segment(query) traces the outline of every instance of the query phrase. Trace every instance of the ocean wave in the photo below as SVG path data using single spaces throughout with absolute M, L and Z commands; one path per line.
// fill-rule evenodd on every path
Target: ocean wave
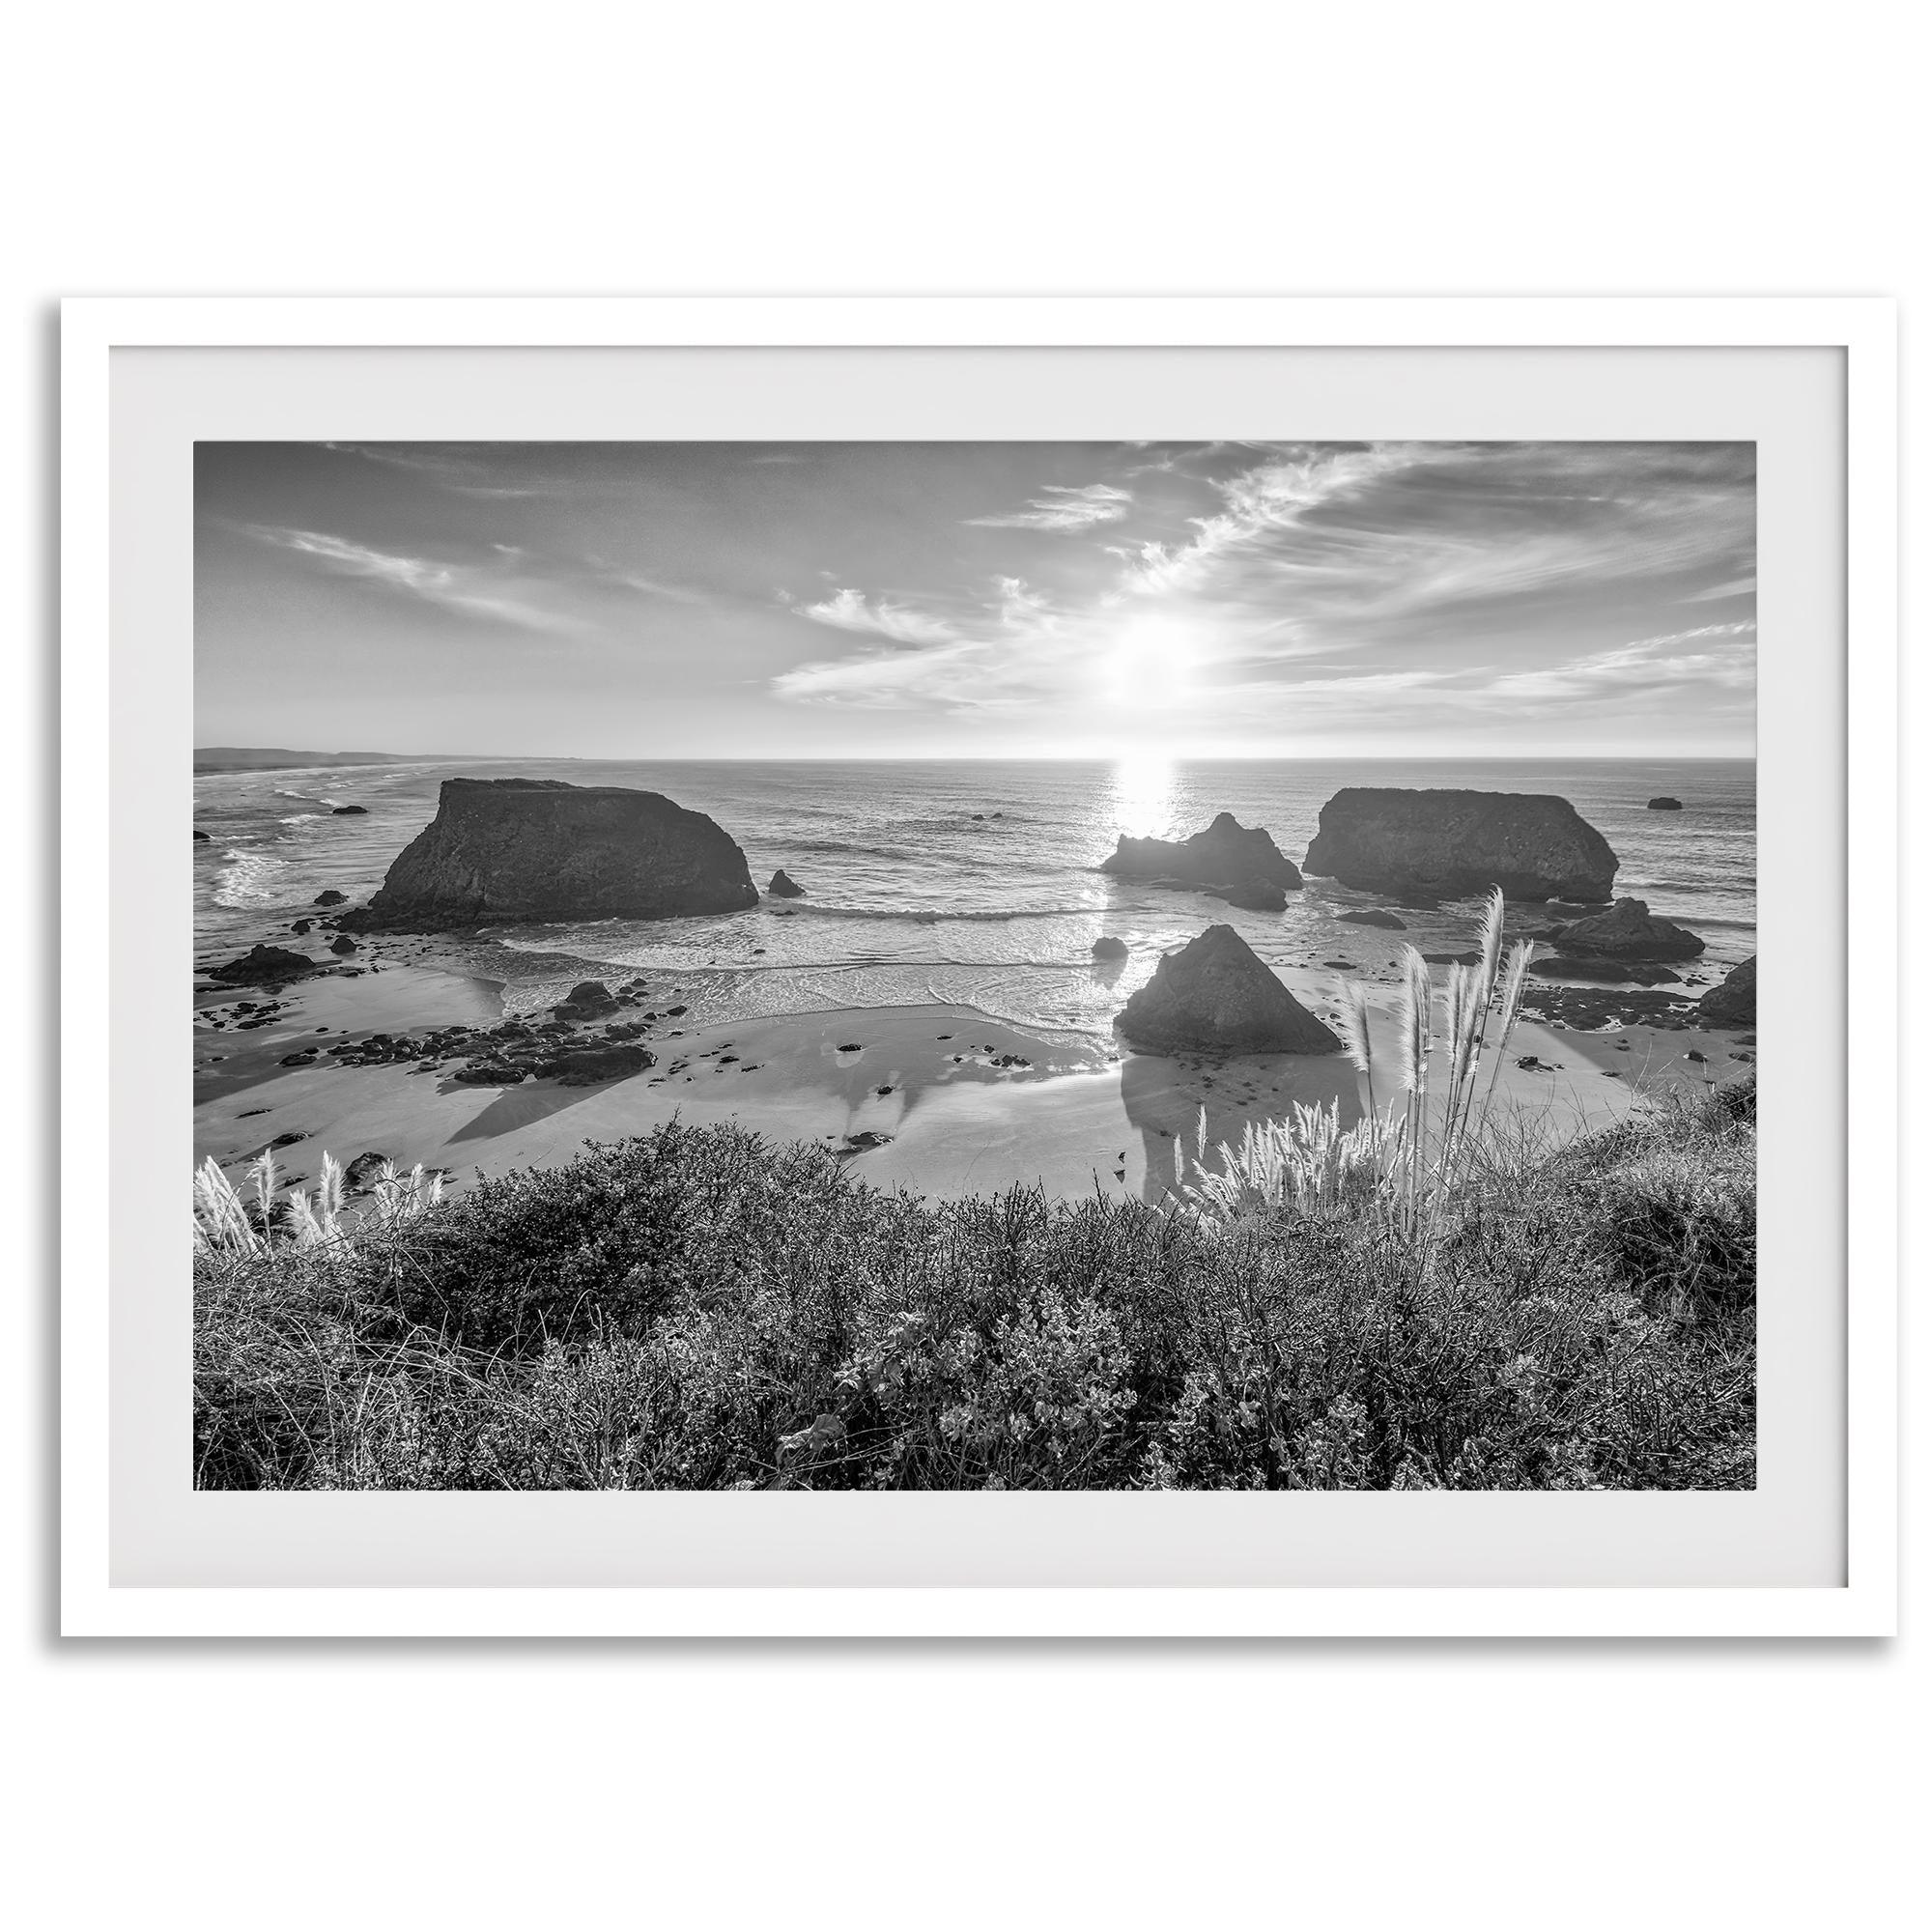
M 228 862 L 217 875 L 210 895 L 216 904 L 230 910 L 256 910 L 301 902 L 305 888 L 296 867 L 287 862 L 255 852 L 230 848 L 221 855 Z
M 1104 909 L 1096 905 L 1032 907 L 941 911 L 934 909 L 848 907 L 801 901 L 792 910 L 797 914 L 817 918 L 903 923 L 923 925 L 959 923 L 992 923 L 1017 921 L 1096 917 Z

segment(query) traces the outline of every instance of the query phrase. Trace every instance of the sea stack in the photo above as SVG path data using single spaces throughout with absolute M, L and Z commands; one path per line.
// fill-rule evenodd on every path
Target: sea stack
M 783 869 L 780 868 L 774 874 L 766 890 L 769 896 L 780 897 L 798 897 L 806 895 L 806 890 L 792 881 Z
M 1340 1038 L 1302 1006 L 1232 927 L 1218 923 L 1159 962 L 1152 979 L 1130 998 L 1116 1024 L 1132 1046 L 1151 1052 L 1327 1054 L 1341 1050 Z
M 1682 802 L 1675 797 L 1667 796 L 1658 796 L 1648 800 L 1646 809 L 1652 810 L 1665 810 L 1674 811 L 1683 810 Z
M 1626 896 L 1609 908 L 1561 927 L 1552 941 L 1558 952 L 1573 959 L 1618 961 L 1651 961 L 1690 959 L 1703 953 L 1706 942 L 1686 928 L 1649 915 L 1646 901 Z
M 1605 839 L 1561 796 L 1461 790 L 1350 787 L 1335 794 L 1323 808 L 1304 863 L 1307 871 L 1366 891 L 1450 897 L 1484 893 L 1496 886 L 1511 899 L 1567 898 L 1593 905 L 1609 899 L 1619 861 Z
M 1755 1001 L 1755 954 L 1731 970 L 1720 984 L 1707 992 L 1698 1003 L 1699 1017 L 1708 1024 L 1725 1027 L 1754 1027 L 1756 1023 Z
M 1264 828 L 1243 828 L 1231 812 L 1222 811 L 1204 831 L 1180 841 L 1119 837 L 1116 851 L 1100 864 L 1100 870 L 1119 876 L 1181 883 L 1217 890 L 1232 902 L 1280 910 L 1285 890 L 1299 890 L 1303 883 L 1300 871 L 1278 848 Z
M 360 929 L 434 930 L 478 923 L 621 918 L 649 919 L 743 910 L 758 902 L 742 849 L 714 820 L 653 792 L 614 786 L 582 787 L 555 781 L 449 779 L 441 784 L 437 816 L 395 860 L 367 909 L 342 922 Z

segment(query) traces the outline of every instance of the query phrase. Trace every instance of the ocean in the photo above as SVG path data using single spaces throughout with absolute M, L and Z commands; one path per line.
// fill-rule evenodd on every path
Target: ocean
M 1285 966 L 1346 959 L 1362 971 L 1385 970 L 1395 951 L 1390 933 L 1334 922 L 1335 912 L 1383 901 L 1317 878 L 1279 914 L 1244 912 L 1204 895 L 1115 879 L 1096 870 L 1120 835 L 1187 837 L 1224 810 L 1265 829 L 1298 865 L 1328 797 L 1350 783 L 1559 794 L 1605 836 L 1620 861 L 1615 889 L 1704 936 L 1709 950 L 1693 971 L 1709 981 L 1755 952 L 1755 773 L 1753 760 L 1129 760 L 1116 762 L 449 761 L 197 776 L 195 824 L 212 838 L 194 847 L 197 965 L 285 935 L 327 887 L 360 901 L 380 885 L 389 862 L 434 814 L 440 782 L 450 777 L 552 779 L 655 790 L 712 816 L 740 842 L 759 888 L 782 867 L 809 895 L 723 917 L 499 928 L 445 948 L 449 962 L 501 982 L 509 1009 L 544 1004 L 579 978 L 641 975 L 679 987 L 697 1021 L 945 1002 L 1021 1025 L 1101 1034 L 1160 955 L 1215 920 L 1233 923 L 1266 961 Z M 1422 950 L 1456 950 L 1468 942 L 1477 907 L 1468 901 L 1403 915 Z M 1126 965 L 1096 968 L 1090 948 L 1104 933 L 1127 943 Z M 1645 809 L 1657 793 L 1682 799 L 1678 813 Z M 363 805 L 367 815 L 334 816 L 340 805 Z

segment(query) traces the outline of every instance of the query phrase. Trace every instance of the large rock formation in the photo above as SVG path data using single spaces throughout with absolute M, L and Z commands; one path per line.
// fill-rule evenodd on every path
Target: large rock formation
M 1152 979 L 1130 998 L 1116 1023 L 1130 1044 L 1151 1052 L 1270 1053 L 1327 1054 L 1341 1049 L 1339 1037 L 1304 1008 L 1230 925 L 1216 923 L 1159 963 Z
M 1754 1027 L 1756 1023 L 1755 1005 L 1755 954 L 1729 972 L 1722 982 L 1706 993 L 1698 1003 L 1699 1017 L 1708 1023 L 1725 1027 Z
M 1286 902 L 1279 895 L 1304 884 L 1299 869 L 1278 848 L 1264 828 L 1243 828 L 1231 813 L 1220 812 L 1206 830 L 1181 841 L 1120 837 L 1116 851 L 1101 863 L 1100 870 L 1116 875 L 1219 889 L 1232 902 L 1277 910 Z
M 437 816 L 397 858 L 366 910 L 342 922 L 359 927 L 431 930 L 470 923 L 667 917 L 734 911 L 755 905 L 758 897 L 740 847 L 712 819 L 653 792 L 612 786 L 583 787 L 554 781 L 452 779 L 442 781 Z
M 1624 896 L 1608 910 L 1593 914 L 1560 928 L 1553 942 L 1558 952 L 1573 959 L 1618 961 L 1689 959 L 1704 952 L 1705 941 L 1688 929 L 1649 915 L 1646 901 Z
M 1362 890 L 1451 896 L 1481 893 L 1498 885 L 1510 899 L 1570 898 L 1593 904 L 1609 899 L 1619 860 L 1601 834 L 1583 820 L 1566 799 L 1551 795 L 1352 787 L 1338 792 L 1321 810 L 1319 829 L 1303 862 L 1307 870 Z

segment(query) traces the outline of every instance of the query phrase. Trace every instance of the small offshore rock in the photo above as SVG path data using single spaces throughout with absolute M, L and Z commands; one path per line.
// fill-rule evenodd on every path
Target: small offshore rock
M 1116 959 L 1127 957 L 1128 949 L 1124 941 L 1117 937 L 1109 935 L 1100 937 L 1094 942 L 1091 951 L 1094 959 Z
M 1668 796 L 1660 796 L 1649 799 L 1646 810 L 1679 810 L 1683 809 L 1681 800 Z
M 334 889 L 327 889 L 320 894 L 311 901 L 317 907 L 328 907 L 346 904 L 348 895 Z
M 353 804 L 333 809 L 333 815 L 367 815 L 367 807 Z
M 1391 912 L 1380 909 L 1366 909 L 1339 914 L 1337 918 L 1340 923 L 1347 923 L 1391 930 L 1407 930 L 1406 923 Z
M 774 874 L 766 890 L 769 896 L 792 898 L 806 896 L 806 890 L 791 879 L 783 868 L 779 868 Z

